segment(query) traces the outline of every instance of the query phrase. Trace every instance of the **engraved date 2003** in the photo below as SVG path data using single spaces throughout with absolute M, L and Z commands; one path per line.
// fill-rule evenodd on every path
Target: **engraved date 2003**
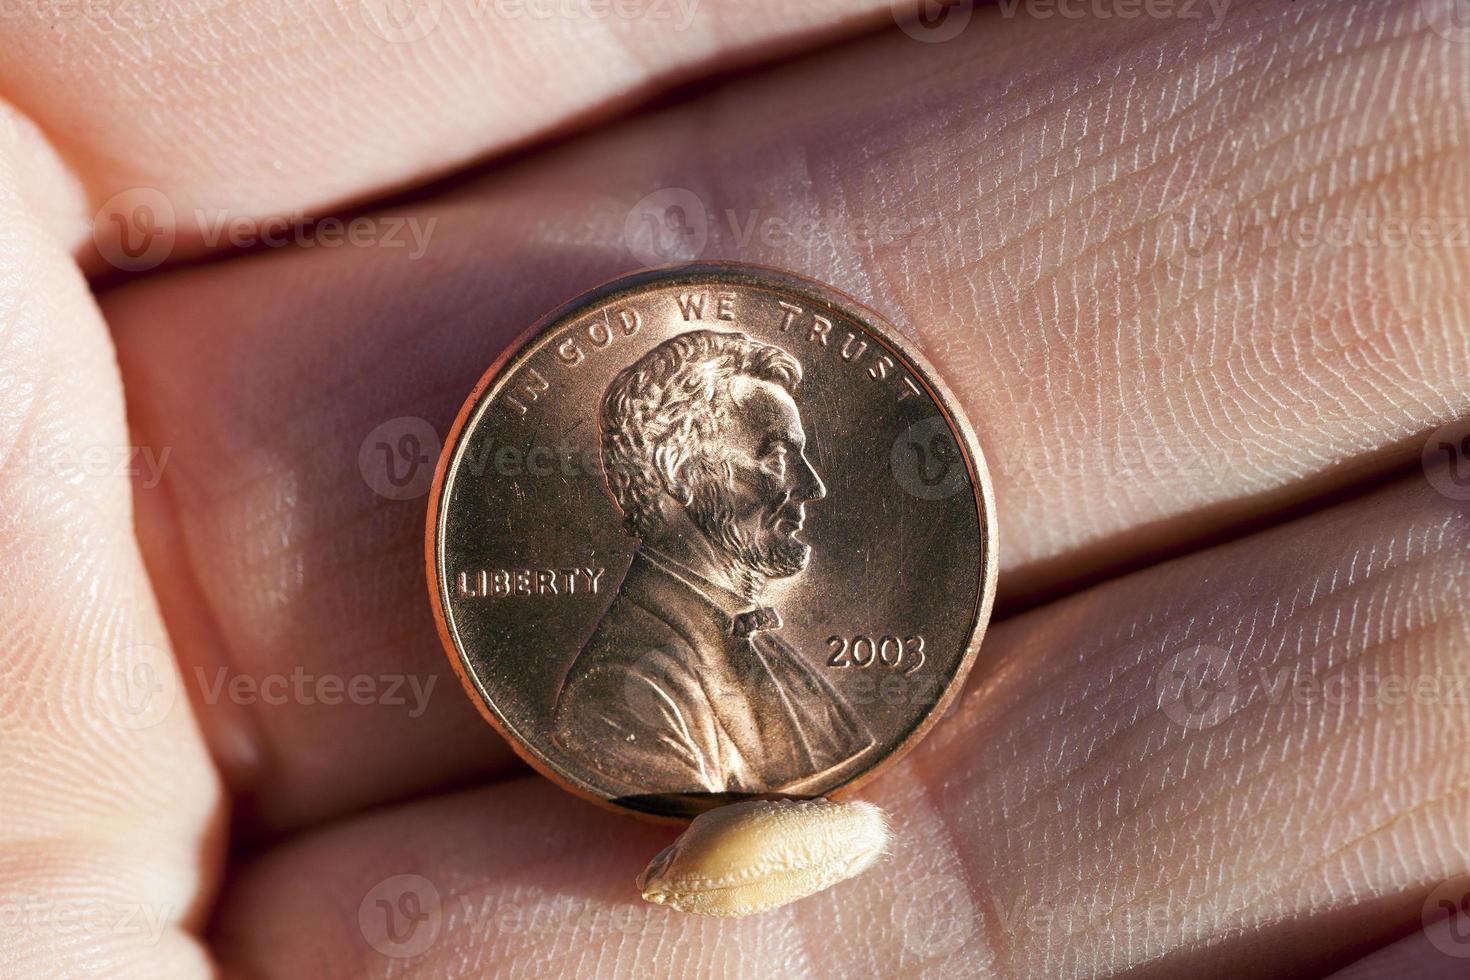
M 826 666 L 837 668 L 859 668 L 878 667 L 898 670 L 909 676 L 922 667 L 926 659 L 924 651 L 925 641 L 923 635 L 914 635 L 902 638 L 886 635 L 876 638 L 865 635 L 846 637 L 834 635 L 827 639 L 830 651 Z

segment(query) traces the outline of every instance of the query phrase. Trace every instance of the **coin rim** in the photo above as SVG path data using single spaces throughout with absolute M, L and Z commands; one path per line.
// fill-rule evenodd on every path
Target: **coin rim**
M 702 261 L 668 265 L 621 275 L 583 292 L 544 315 L 512 341 L 492 363 L 467 396 L 443 442 L 428 499 L 425 542 L 426 577 L 439 638 L 463 688 L 484 717 L 522 760 L 561 788 L 605 809 L 655 823 L 684 826 L 692 817 L 655 813 L 620 804 L 613 798 L 587 790 L 559 772 L 499 716 L 491 698 L 470 674 L 466 659 L 449 625 L 444 581 L 438 558 L 444 483 L 469 421 L 495 380 L 532 347 L 539 337 L 580 310 L 653 285 L 663 286 L 694 282 L 750 286 L 789 293 L 864 324 L 879 342 L 891 348 L 918 370 L 916 380 L 945 413 L 963 451 L 981 524 L 980 585 L 966 649 L 943 693 L 908 735 L 877 762 L 823 795 L 835 799 L 854 792 L 886 771 L 914 748 L 944 716 L 962 689 L 977 656 L 993 609 L 998 571 L 998 537 L 993 490 L 985 457 L 963 408 L 928 359 L 890 321 L 852 297 L 824 283 L 785 270 L 744 262 Z

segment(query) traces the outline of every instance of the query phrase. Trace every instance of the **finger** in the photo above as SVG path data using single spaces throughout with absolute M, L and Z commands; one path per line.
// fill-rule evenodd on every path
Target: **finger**
M 1111 582 L 997 626 L 986 652 L 992 666 L 921 748 L 867 794 L 894 816 L 898 841 L 890 859 L 862 877 L 779 912 L 736 923 L 702 921 L 638 903 L 631 880 L 670 834 L 600 812 L 536 778 L 421 803 L 326 828 L 269 854 L 235 881 L 215 927 L 225 962 L 268 977 L 333 963 L 374 975 L 407 959 L 424 974 L 477 975 L 503 969 L 574 973 L 593 962 L 608 977 L 657 974 L 672 962 L 739 963 L 743 972 L 1033 977 L 1116 975 L 1226 977 L 1317 975 L 1403 933 L 1437 882 L 1465 874 L 1470 847 L 1465 734 L 1470 692 L 1464 595 L 1470 584 L 1470 512 L 1415 478 L 1311 517 Z M 431 919 L 407 920 L 406 890 Z M 1214 675 L 1190 674 L 1198 650 Z
M 45 211 L 32 206 L 30 194 L 58 179 L 53 161 L 36 152 L 36 142 L 9 139 L 22 125 L 0 106 L 0 382 L 0 712 L 0 916 L 7 975 L 154 977 L 205 972 L 208 958 L 195 937 L 212 894 L 220 851 L 221 787 L 193 718 L 178 697 L 179 679 L 134 538 L 126 468 L 131 458 L 118 373 L 108 335 L 81 275 L 62 246 L 45 231 Z
M 617 4 L 578 0 L 353 0 L 307 5 L 260 0 L 224 5 L 193 0 L 132 0 L 126 2 L 19 8 L 6 18 L 7 45 L 0 55 L 0 92 L 54 140 L 88 192 L 87 217 L 96 211 L 100 256 L 89 245 L 83 256 L 91 268 L 104 268 L 104 259 L 131 270 L 155 266 L 170 255 L 273 233 L 260 218 L 294 215 L 414 183 L 548 133 L 569 131 L 700 75 L 788 53 L 889 19 L 889 1 L 787 3 L 722 0 L 656 0 Z M 152 247 L 153 235 L 167 236 L 167 247 Z M 74 213 L 67 227 L 87 232 Z
M 1470 677 L 1461 655 L 1470 633 L 1464 611 L 1470 512 L 1416 475 L 1358 501 L 1143 572 L 1019 619 L 990 661 L 996 668 L 937 735 L 918 768 L 955 835 L 962 864 L 988 910 L 1053 910 L 1007 937 L 1007 959 L 1027 973 L 1112 971 L 1157 960 L 1155 975 L 1311 976 L 1403 933 L 1436 883 L 1464 872 L 1467 844 L 1459 828 L 1467 804 L 1464 725 L 1470 710 Z
M 192 662 L 261 680 L 302 668 L 316 675 L 442 671 L 419 572 L 423 500 L 386 498 L 362 476 L 366 443 L 380 492 L 419 454 L 396 452 L 416 418 L 442 434 L 485 364 L 541 313 L 650 253 L 761 260 L 829 280 L 898 320 L 930 355 L 969 411 L 991 464 L 1001 524 L 1002 600 L 1015 606 L 1218 536 L 1406 461 L 1426 432 L 1470 409 L 1464 287 L 1470 251 L 1453 245 L 1454 215 L 1470 214 L 1463 97 L 1447 90 L 1470 50 L 1447 42 L 1398 6 L 1239 4 L 1215 33 L 1158 23 L 1073 31 L 1060 19 L 976 24 L 949 44 L 923 45 L 897 31 L 509 169 L 446 199 L 377 216 L 381 232 L 398 227 L 406 247 L 289 249 L 169 277 L 107 297 L 140 427 L 151 444 L 175 448 L 164 489 L 139 515 L 170 620 L 218 624 L 182 645 Z M 270 765 L 233 778 L 253 787 L 269 820 L 286 826 L 423 788 L 427 776 L 480 771 L 479 723 L 449 696 L 443 679 L 426 723 L 404 724 L 403 709 L 253 706 L 255 753 Z M 1207 199 L 1254 224 L 1179 252 L 1175 203 Z M 691 221 L 703 210 L 708 241 L 646 238 L 646 220 L 672 199 Z M 1379 245 L 1387 220 L 1440 222 L 1444 238 L 1417 245 Z M 1118 58 L 1189 66 L 1148 79 L 1147 99 Z M 1308 221 L 1354 229 L 1340 245 L 1307 238 Z M 419 221 L 423 255 L 410 260 L 408 219 Z M 885 152 L 852 153 L 852 132 Z
M 1455 980 L 1465 975 L 1470 946 L 1466 936 L 1470 934 L 1470 922 L 1464 914 L 1435 922 L 1408 937 L 1370 955 L 1331 976 L 1330 980 L 1397 980 L 1411 976 L 1417 980 Z

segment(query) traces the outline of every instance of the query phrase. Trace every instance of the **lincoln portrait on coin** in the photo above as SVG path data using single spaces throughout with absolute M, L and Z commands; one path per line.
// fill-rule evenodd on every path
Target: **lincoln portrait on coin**
M 806 455 L 806 436 L 795 397 L 803 369 L 787 351 L 737 332 L 693 330 L 666 340 L 613 378 L 602 397 L 599 416 L 603 468 L 609 488 L 638 547 L 614 599 L 567 672 L 557 698 L 553 737 L 564 752 L 642 793 L 759 793 L 791 788 L 838 767 L 873 742 L 865 725 L 812 663 L 780 637 L 781 615 L 765 603 L 768 584 L 803 575 L 811 549 L 800 537 L 809 504 L 826 497 L 826 487 Z

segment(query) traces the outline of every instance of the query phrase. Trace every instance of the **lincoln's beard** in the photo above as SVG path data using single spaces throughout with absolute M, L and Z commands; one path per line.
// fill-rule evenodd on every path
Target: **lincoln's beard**
M 727 557 L 732 577 L 743 585 L 748 593 L 756 594 L 767 579 L 791 577 L 805 569 L 810 553 L 810 546 L 791 535 L 782 534 L 773 524 L 766 533 L 754 539 L 734 521 L 735 510 L 728 472 L 723 465 L 704 462 L 693 467 L 698 471 L 688 512 L 695 525 Z

